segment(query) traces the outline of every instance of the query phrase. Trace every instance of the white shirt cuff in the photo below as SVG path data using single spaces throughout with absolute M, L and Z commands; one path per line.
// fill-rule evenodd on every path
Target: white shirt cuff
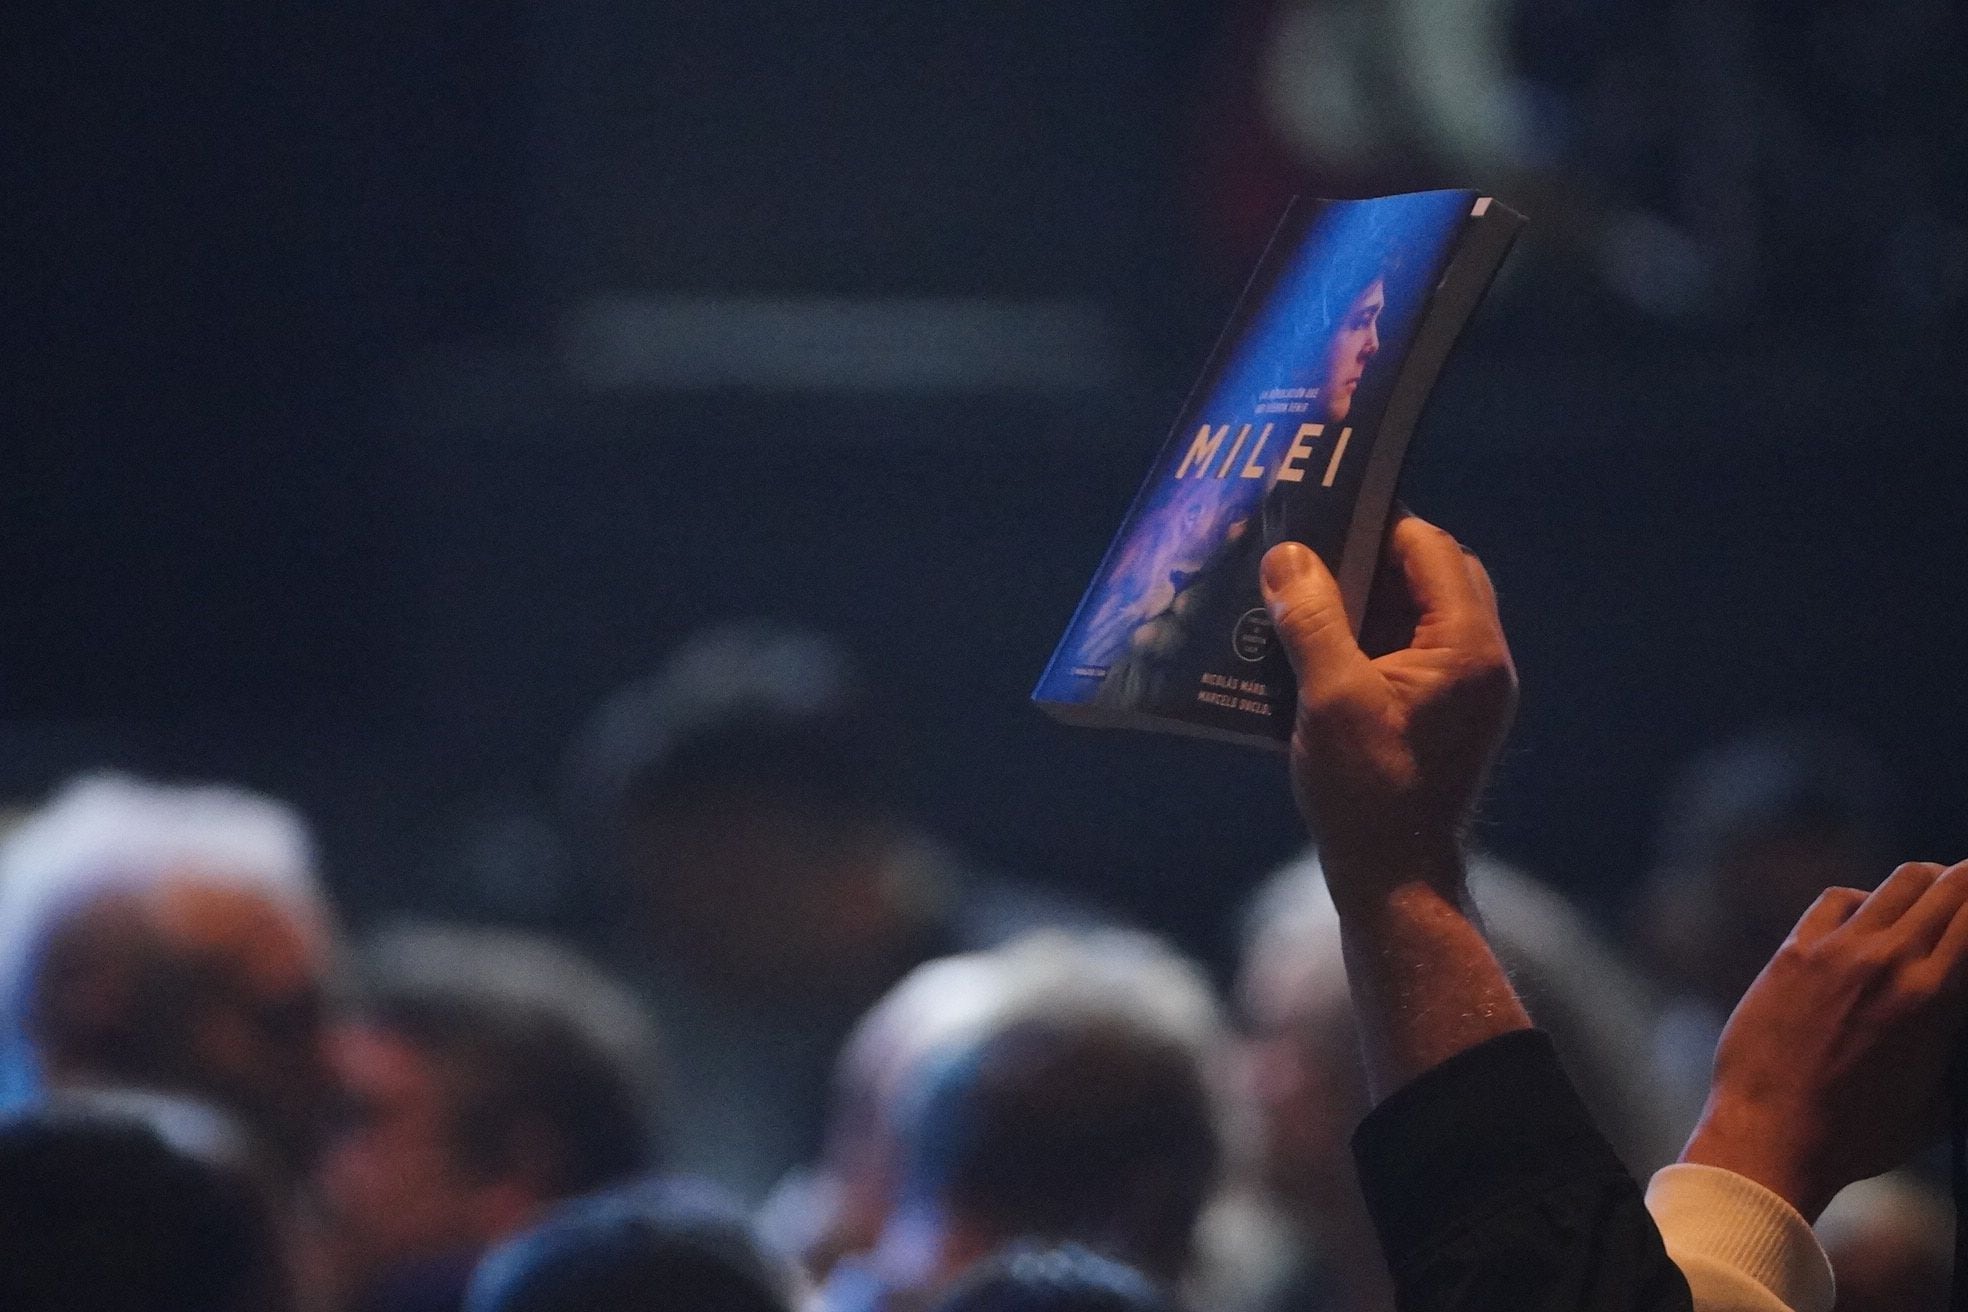
M 1831 1265 L 1810 1226 L 1796 1210 L 1771 1191 L 1738 1174 L 1716 1167 L 1687 1163 L 1667 1166 L 1653 1176 L 1645 1200 L 1662 1234 L 1667 1252 L 1687 1276 L 1697 1312 L 1773 1312 L 1780 1307 L 1796 1312 L 1832 1312 L 1835 1290 Z

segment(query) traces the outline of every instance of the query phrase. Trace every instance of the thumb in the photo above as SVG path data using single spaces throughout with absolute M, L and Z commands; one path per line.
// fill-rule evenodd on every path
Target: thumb
M 1271 548 L 1262 559 L 1260 574 L 1263 596 L 1302 690 L 1347 673 L 1368 660 L 1354 638 L 1336 581 L 1322 560 L 1301 542 L 1285 542 Z

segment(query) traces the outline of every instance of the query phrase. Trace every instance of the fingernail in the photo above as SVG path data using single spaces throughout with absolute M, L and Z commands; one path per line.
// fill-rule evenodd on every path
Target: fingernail
M 1300 542 L 1285 542 L 1274 548 L 1263 557 L 1261 572 L 1263 584 L 1269 591 L 1282 591 L 1302 579 L 1311 569 L 1313 558 L 1310 549 Z

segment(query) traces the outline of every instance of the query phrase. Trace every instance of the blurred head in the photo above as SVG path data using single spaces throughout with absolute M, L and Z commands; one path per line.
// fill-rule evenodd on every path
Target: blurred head
M 656 1191 L 633 1190 L 577 1201 L 489 1253 L 474 1275 L 465 1304 L 466 1312 L 789 1312 L 788 1278 L 760 1252 L 738 1217 L 701 1204 L 676 1200 Z
M 1214 1006 L 1192 967 L 1139 935 L 1099 934 L 1083 936 L 1045 935 L 1003 950 L 1031 960 L 1017 996 L 975 1036 L 927 1060 L 903 1121 L 900 1203 L 884 1235 L 884 1248 L 933 1228 L 942 1279 L 1008 1242 L 1026 1239 L 1083 1244 L 1173 1282 L 1190 1262 L 1196 1220 L 1215 1182 L 1224 1128 L 1209 1069 L 1216 1032 Z
M 333 1054 L 346 1106 L 341 1124 L 323 1152 L 316 1178 L 319 1203 L 332 1247 L 349 1283 L 358 1287 L 413 1263 L 473 1252 L 532 1223 L 554 1202 L 637 1176 L 654 1167 L 654 1034 L 629 998 L 590 964 L 547 942 L 510 932 L 426 928 L 396 931 L 379 941 L 368 955 L 371 982 L 356 1016 L 338 1029 Z
M 764 1219 L 771 1239 L 784 1251 L 797 1254 L 811 1275 L 822 1278 L 838 1258 L 873 1247 L 894 1206 L 900 1171 L 905 1097 L 932 1056 L 974 1033 L 1007 1003 L 1017 982 L 1004 952 L 973 952 L 938 959 L 920 965 L 903 978 L 862 1017 L 843 1046 L 836 1065 L 821 1161 L 811 1174 L 797 1176 L 773 1195 Z
M 1833 1201 L 1814 1226 L 1836 1274 L 1836 1312 L 1923 1312 L 1948 1306 L 1954 1259 L 1954 1225 L 1948 1198 L 1904 1172 L 1894 1172 L 1847 1187 Z
M 575 743 L 569 763 L 570 805 L 582 818 L 598 863 L 621 880 L 641 930 L 699 969 L 740 982 L 785 984 L 788 976 L 856 970 L 870 954 L 880 954 L 894 931 L 888 868 L 896 838 L 891 769 L 879 728 L 845 654 L 820 635 L 752 623 L 707 632 L 689 641 L 656 675 L 621 689 L 599 708 Z
M 1871 889 L 1888 870 L 1889 790 L 1882 765 L 1863 748 L 1816 730 L 1790 727 L 1733 739 L 1695 759 L 1682 773 L 1671 790 L 1657 836 L 1655 866 L 1641 900 L 1640 940 L 1653 965 L 1676 989 L 1699 994 L 1726 1014 L 1818 894 L 1834 884 Z
M 933 1307 L 935 1312 L 1175 1312 L 1175 1303 L 1138 1271 L 1070 1244 L 1059 1248 L 1016 1250 L 982 1263 Z
M 170 787 L 103 775 L 75 782 L 9 834 L 0 852 L 0 991 L 8 1029 L 49 1088 L 102 1084 L 145 1086 L 207 1098 L 238 1118 L 276 1158 L 292 1168 L 305 1160 L 319 1125 L 327 1087 L 321 1013 L 332 957 L 332 928 L 304 825 L 290 809 L 263 797 L 219 787 Z
M 1289 1212 L 1325 1225 L 1357 1208 L 1358 1189 L 1350 1148 L 1351 1134 L 1369 1108 L 1339 936 L 1339 922 L 1320 877 L 1291 868 L 1275 879 L 1257 900 L 1237 986 L 1243 1033 L 1242 1069 L 1260 1129 L 1259 1171 L 1264 1188 Z
M 0 1124 L 0 1305 L 14 1312 L 53 1312 L 80 1307 L 96 1312 L 275 1312 L 289 1305 L 283 1258 L 268 1203 L 243 1173 L 170 1142 L 139 1115 L 49 1105 Z

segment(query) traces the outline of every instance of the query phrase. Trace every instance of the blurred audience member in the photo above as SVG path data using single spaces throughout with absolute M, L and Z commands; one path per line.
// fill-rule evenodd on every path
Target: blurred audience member
M 160 1101 L 108 1110 L 101 1106 L 47 1104 L 0 1123 L 0 1307 L 17 1312 L 276 1312 L 293 1306 L 273 1211 L 259 1188 L 241 1168 L 183 1142 L 205 1137 L 183 1129 L 207 1115 L 196 1107 L 168 1108 Z
M 486 1247 L 532 1224 L 555 1202 L 641 1175 L 657 1164 L 649 1107 L 655 1105 L 655 1036 L 629 996 L 587 962 L 544 940 L 511 932 L 436 927 L 400 929 L 381 938 L 365 956 L 371 975 L 357 1014 L 337 1031 L 333 1054 L 347 1104 L 342 1126 L 323 1151 L 316 1182 L 326 1260 L 355 1306 L 372 1310 L 457 1308 L 472 1268 Z
M 1315 855 L 1286 867 L 1256 898 L 1238 988 L 1247 1031 L 1244 1070 L 1261 1127 L 1260 1198 L 1239 1200 L 1211 1224 L 1244 1227 L 1251 1238 L 1245 1270 L 1231 1274 L 1246 1287 L 1221 1292 L 1224 1301 L 1246 1306 L 1372 1312 L 1393 1307 L 1393 1289 L 1357 1180 L 1350 1142 L 1369 1106 L 1341 943 L 1340 920 Z M 1680 1141 L 1669 1110 L 1653 1088 L 1645 1058 L 1652 1016 L 1645 989 L 1570 905 L 1539 883 L 1493 859 L 1477 857 L 1471 863 L 1470 886 L 1492 944 L 1556 1045 L 1561 1059 L 1607 1136 L 1633 1171 L 1646 1173 L 1672 1160 Z
M 1175 1303 L 1139 1272 L 1080 1247 L 1070 1245 L 1052 1249 L 1019 1249 L 982 1263 L 935 1306 L 934 1312 L 1175 1312 Z
M 1691 1127 L 1708 1089 L 1713 1055 L 1722 1025 L 1748 986 L 1819 894 L 1832 886 L 1870 888 L 1888 868 L 1890 794 L 1882 766 L 1864 750 L 1822 733 L 1794 729 L 1765 732 L 1728 741 L 1690 763 L 1672 789 L 1657 837 L 1655 865 L 1639 896 L 1636 937 L 1649 967 L 1672 995 L 1654 1040 L 1655 1056 L 1684 1129 Z
M 1836 1283 L 1836 1312 L 1939 1312 L 1949 1306 L 1950 1275 L 1954 1256 L 1954 1225 L 1947 1198 L 1902 1170 L 1845 1187 L 1824 1211 L 1814 1227 L 1832 1265 Z
M 1015 988 L 1014 953 L 988 950 L 940 958 L 916 967 L 871 1008 L 850 1034 L 836 1065 L 821 1156 L 816 1166 L 791 1173 L 775 1188 L 760 1215 L 765 1236 L 778 1250 L 796 1256 L 809 1276 L 822 1281 L 840 1258 L 865 1252 L 874 1245 L 895 1204 L 901 1167 L 904 1097 L 930 1057 L 979 1030 L 1009 1000 Z
M 1221 1030 L 1209 989 L 1195 968 L 1146 936 L 1111 931 L 1081 936 L 1039 935 L 1003 949 L 1012 981 L 1005 999 L 982 1026 L 925 1054 L 902 1096 L 895 1199 L 872 1251 L 836 1267 L 825 1293 L 832 1312 L 884 1312 L 925 1306 L 978 1262 L 1012 1242 L 1081 1243 L 1173 1285 L 1188 1273 L 1195 1250 L 1195 1223 L 1215 1181 L 1225 1130 L 1211 1071 Z
M 754 1202 L 788 1169 L 816 1151 L 828 1077 L 837 1049 L 857 1016 L 912 965 L 947 952 L 988 945 L 1060 915 L 1047 901 L 965 871 L 903 814 L 901 770 L 880 719 L 842 652 L 821 636 L 757 624 L 710 631 L 687 643 L 660 672 L 615 694 L 600 707 L 574 746 L 569 766 L 570 807 L 578 813 L 599 884 L 623 895 L 611 923 L 627 932 L 621 949 L 646 990 L 674 1054 L 677 1166 L 718 1180 Z
M 792 1312 L 791 1276 L 763 1255 L 740 1218 L 705 1201 L 643 1186 L 576 1201 L 489 1253 L 472 1280 L 465 1312 Z
M 170 787 L 114 775 L 77 780 L 10 833 L 0 849 L 0 1016 L 34 1093 L 104 1086 L 149 1088 L 205 1098 L 241 1121 L 273 1168 L 288 1174 L 302 1167 L 314 1145 L 328 1085 L 321 1016 L 333 951 L 332 917 L 319 885 L 308 832 L 294 811 L 270 799 L 224 787 Z

